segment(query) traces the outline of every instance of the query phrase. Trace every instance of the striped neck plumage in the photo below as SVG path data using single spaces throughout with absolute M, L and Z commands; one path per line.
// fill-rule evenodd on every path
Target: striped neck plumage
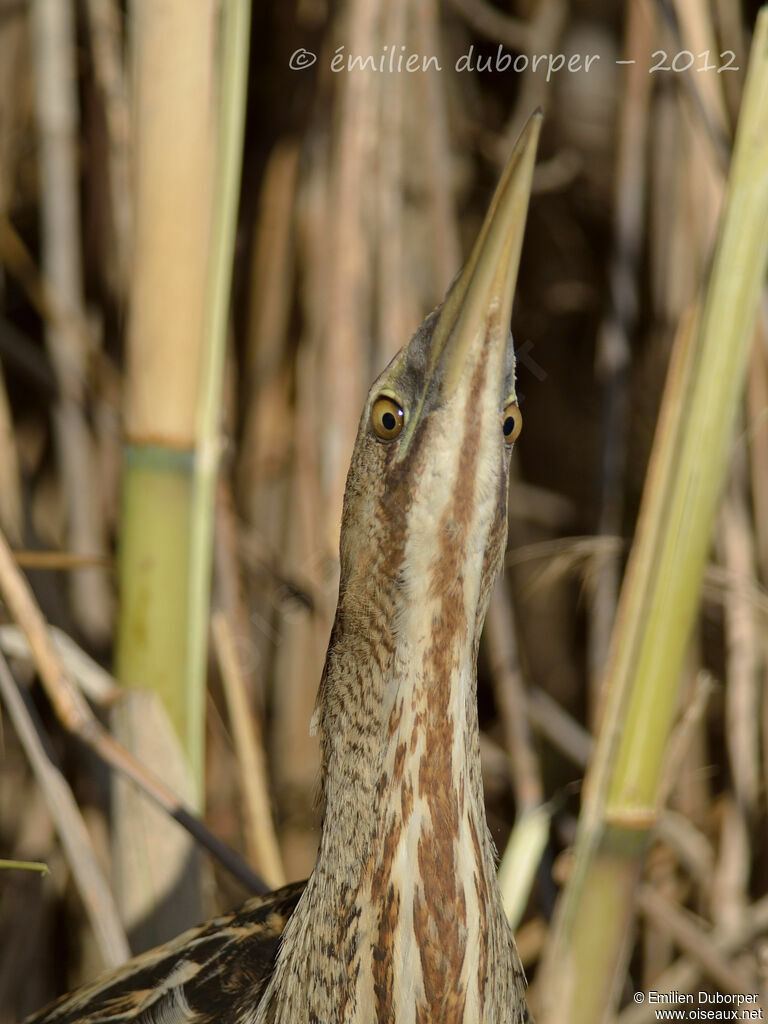
M 338 608 L 319 696 L 317 722 L 322 741 L 325 815 L 319 858 L 306 893 L 287 930 L 281 955 L 293 957 L 293 967 L 282 966 L 285 998 L 312 1007 L 317 1020 L 466 1023 L 479 1021 L 509 1024 L 521 999 L 522 975 L 496 886 L 493 852 L 486 825 L 480 771 L 475 669 L 479 637 L 490 593 L 505 548 L 508 459 L 499 408 L 506 385 L 507 350 L 490 331 L 470 366 L 467 384 L 424 415 L 405 458 L 397 460 L 391 446 L 370 473 L 376 449 L 364 414 L 348 483 L 342 532 L 342 581 Z
M 255 1021 L 354 1024 L 518 1024 L 524 1020 L 523 975 L 495 881 L 494 854 L 486 823 L 481 780 L 476 695 L 476 660 L 481 629 L 506 542 L 507 484 L 511 449 L 520 427 L 509 322 L 538 129 L 536 118 L 529 123 L 504 174 L 472 253 L 444 300 L 372 386 L 360 422 L 345 491 L 340 550 L 341 574 L 339 601 L 318 698 L 316 724 L 322 744 L 325 815 L 318 860 L 305 893 L 287 927 L 274 974 Z
M 312 1021 L 468 1024 L 472 1022 L 517 1022 L 515 1007 L 522 1006 L 523 976 L 500 902 L 482 796 L 475 684 L 476 622 L 467 620 L 461 571 L 450 582 L 437 573 L 430 588 L 415 596 L 418 615 L 387 614 L 388 594 L 351 594 L 341 603 L 325 676 L 321 725 L 325 759 L 325 817 L 319 858 L 305 894 L 287 930 L 283 945 L 283 1012 L 273 1020 L 296 1020 L 299 1008 L 311 1008 Z M 367 657 L 361 657 L 359 619 L 366 604 L 371 614 Z M 358 622 L 347 635 L 347 613 Z M 386 620 L 395 626 L 381 643 Z M 400 579 L 395 590 L 409 589 L 407 579 Z

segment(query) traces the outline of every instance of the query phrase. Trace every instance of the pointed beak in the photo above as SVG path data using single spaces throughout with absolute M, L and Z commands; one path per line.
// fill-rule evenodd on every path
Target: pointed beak
M 517 277 L 542 114 L 537 110 L 524 127 L 498 185 L 480 232 L 465 266 L 450 288 L 440 311 L 429 345 L 427 379 L 431 380 L 439 371 L 444 399 L 449 399 L 468 370 L 473 365 L 489 337 L 503 365 L 503 354 L 508 341 L 512 306 Z M 422 412 L 419 407 L 406 429 L 409 434 L 414 430 Z M 411 438 L 404 438 L 403 455 Z
M 512 306 L 524 233 L 542 114 L 538 110 L 531 117 L 522 131 L 496 190 L 482 227 L 468 260 L 446 297 L 432 338 L 431 351 L 432 370 L 442 362 L 443 391 L 447 399 L 452 395 L 477 349 L 491 332 L 499 346 L 506 346 L 509 332 Z

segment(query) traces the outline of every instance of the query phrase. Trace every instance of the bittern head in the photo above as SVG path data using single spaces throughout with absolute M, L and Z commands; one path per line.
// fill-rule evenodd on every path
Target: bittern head
M 372 571 L 390 578 L 412 599 L 420 600 L 453 568 L 464 575 L 467 609 L 474 619 L 484 583 L 493 579 L 502 557 L 506 534 L 507 475 L 511 451 L 523 424 L 515 393 L 515 358 L 509 326 L 540 122 L 538 112 L 528 123 L 507 166 L 468 261 L 451 286 L 442 305 L 434 311 L 371 387 L 362 415 L 346 490 L 341 553 L 343 587 L 355 589 L 362 573 L 368 580 Z
M 516 398 L 510 319 L 541 117 L 537 111 L 525 127 L 500 182 L 472 252 L 441 304 L 371 386 L 360 423 L 346 487 L 342 527 L 340 600 L 318 707 L 321 727 L 335 700 L 327 677 L 333 674 L 334 653 L 342 635 L 370 648 L 356 651 L 358 663 L 368 657 L 387 675 L 397 649 L 404 658 L 437 637 L 436 622 L 451 645 L 455 641 L 475 653 L 491 587 L 502 560 L 506 537 L 507 481 L 510 455 L 522 421 Z

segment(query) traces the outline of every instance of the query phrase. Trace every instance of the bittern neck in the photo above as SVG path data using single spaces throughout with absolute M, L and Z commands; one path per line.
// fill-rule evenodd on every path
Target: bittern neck
M 475 683 L 476 639 L 455 620 L 466 621 L 462 590 L 446 586 L 439 596 L 441 615 L 428 608 L 396 623 L 377 614 L 381 594 L 361 603 L 359 592 L 341 599 L 323 685 L 326 810 L 319 859 L 306 893 L 286 932 L 276 980 L 285 1019 L 301 1019 L 310 1005 L 317 1021 L 466 1024 L 470 1022 L 517 1022 L 516 1007 L 522 1004 L 522 973 L 495 882 L 494 856 L 487 830 L 481 783 Z M 371 618 L 366 631 L 359 628 L 363 608 Z

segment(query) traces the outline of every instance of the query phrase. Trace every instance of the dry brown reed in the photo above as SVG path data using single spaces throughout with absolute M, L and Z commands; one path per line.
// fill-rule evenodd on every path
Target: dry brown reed
M 754 18 L 729 0 L 605 3 L 367 0 L 327 6 L 303 0 L 295 5 L 254 5 L 249 100 L 228 347 L 228 409 L 215 413 L 205 441 L 212 466 L 222 451 L 220 497 L 203 511 L 215 519 L 213 636 L 209 695 L 170 714 L 180 738 L 201 749 L 203 712 L 208 708 L 208 762 L 198 770 L 215 832 L 247 855 L 270 882 L 306 875 L 314 860 L 321 809 L 316 806 L 318 754 L 309 726 L 336 596 L 339 514 L 347 462 L 367 384 L 443 294 L 466 250 L 515 133 L 537 103 L 547 114 L 514 317 L 525 422 L 510 492 L 510 553 L 481 654 L 479 693 L 490 824 L 501 852 L 508 847 L 527 873 L 518 935 L 537 1008 L 554 907 L 566 881 L 602 704 L 601 682 L 675 332 L 709 273 Z M 199 441 L 201 357 L 192 345 L 205 323 L 206 266 L 215 160 L 218 4 L 169 3 L 180 15 L 206 7 L 187 75 L 173 81 L 172 47 L 146 41 L 148 3 L 34 1 L 0 9 L 0 521 L 49 621 L 139 688 L 158 671 L 154 654 L 126 669 L 126 639 L 134 629 L 184 660 L 206 643 L 205 627 L 190 641 L 184 621 L 190 578 L 176 543 L 189 540 L 191 477 L 155 494 L 155 511 L 131 526 L 136 483 L 119 474 L 121 430 L 137 446 L 167 446 L 170 461 Z M 764 301 L 692 641 L 681 672 L 656 818 L 628 910 L 627 967 L 599 1012 L 622 1024 L 652 1020 L 652 1008 L 631 999 L 637 990 L 764 992 L 768 921 L 768 702 L 765 698 L 768 657 L 768 308 Z M 67 898 L 68 880 L 95 855 L 109 880 L 131 836 L 119 831 L 117 854 L 104 837 L 112 829 L 103 773 L 68 737 L 72 722 L 45 673 L 85 674 L 84 691 L 103 713 L 122 693 L 69 647 L 33 671 L 24 641 L 3 626 L 0 637 L 15 683 L 0 665 L 4 701 L 23 695 L 1 720 L 0 857 L 46 860 L 52 873 L 46 881 L 0 872 L 0 948 L 14 951 L 0 967 L 0 1024 L 8 1024 L 83 975 L 76 943 L 61 947 L 62 919 L 72 934 L 90 935 L 84 901 Z M 44 721 L 97 852 L 73 855 L 71 839 L 58 840 L 36 779 L 42 763 L 20 709 L 32 699 Z M 393 53 L 437 57 L 441 71 L 348 70 L 350 56 L 388 62 Z M 581 55 L 580 72 L 533 70 L 533 55 Z M 199 905 L 222 906 L 243 893 L 219 873 Z M 288 57 L 302 46 L 318 54 L 313 67 L 291 71 Z M 517 71 L 494 68 L 500 48 L 520 60 Z M 122 618 L 116 645 L 111 608 L 116 596 Z M 167 587 L 145 596 L 152 569 Z M 671 70 L 650 73 L 661 49 Z M 5 599 L 4 622 L 24 617 Z M 160 118 L 149 139 L 145 108 Z M 64 34 L 46 19 L 68 16 Z M 471 52 L 474 70 L 454 70 Z M 587 51 L 602 58 L 585 72 Z M 33 949 L 18 945 L 27 928 Z

